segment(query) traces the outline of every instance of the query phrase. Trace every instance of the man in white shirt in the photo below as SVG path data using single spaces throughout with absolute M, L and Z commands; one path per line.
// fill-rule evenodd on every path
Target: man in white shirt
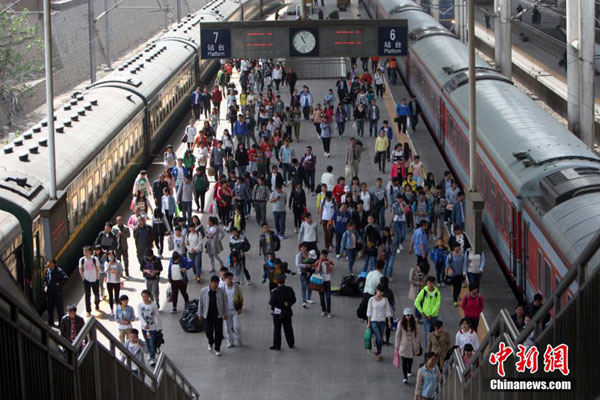
M 380 281 L 383 276 L 383 271 L 385 264 L 385 260 L 378 260 L 376 264 L 376 269 L 368 273 L 365 284 L 364 290 L 363 294 L 368 294 L 372 296 L 375 295 L 376 288 L 380 283 Z
M 327 185 L 327 190 L 332 191 L 336 183 L 336 179 L 332 172 L 333 171 L 333 167 L 331 166 L 327 166 L 326 171 L 328 172 L 323 173 L 321 177 L 320 183 L 323 184 Z
M 237 341 L 239 346 L 242 346 L 241 329 L 241 321 L 240 316 L 242 312 L 243 302 L 243 296 L 239 284 L 233 283 L 233 275 L 230 271 L 225 274 L 225 285 L 223 289 L 226 295 L 227 313 L 228 318 L 225 321 L 226 328 L 225 329 L 228 342 L 227 347 L 228 348 L 234 347 L 235 341 Z
M 79 259 L 79 273 L 83 282 L 84 287 L 86 311 L 88 319 L 91 315 L 91 291 L 93 291 L 95 303 L 95 308 L 98 312 L 100 300 L 99 291 L 100 263 L 97 257 L 92 256 L 92 248 L 89 246 L 84 246 L 83 251 L 84 256 Z

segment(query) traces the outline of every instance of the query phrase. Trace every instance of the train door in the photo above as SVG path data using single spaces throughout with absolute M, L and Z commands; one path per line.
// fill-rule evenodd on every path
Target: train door
M 521 264 L 520 270 L 517 276 L 517 283 L 521 290 L 522 295 L 523 299 L 527 299 L 527 292 L 526 294 L 527 286 L 526 282 L 527 276 L 527 272 L 529 264 L 531 260 L 530 256 L 529 241 L 529 223 L 524 221 L 523 220 L 522 226 L 521 239 L 521 243 L 520 243 L 522 251 Z M 520 212 L 518 212 L 519 216 L 520 218 Z
M 447 115 L 448 115 L 446 106 L 442 99 L 440 97 L 440 114 L 438 130 L 437 135 L 443 150 L 445 147 L 445 135 L 447 127 Z

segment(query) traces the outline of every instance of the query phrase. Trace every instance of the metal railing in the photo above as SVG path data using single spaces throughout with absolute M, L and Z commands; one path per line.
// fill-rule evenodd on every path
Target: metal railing
M 349 59 L 342 57 L 331 57 L 329 58 L 305 58 L 307 59 L 296 58 L 290 59 L 286 61 L 286 67 L 292 67 L 296 73 L 299 79 L 303 80 L 312 79 L 336 79 L 347 74 L 350 70 Z
M 570 270 L 546 302 L 538 311 L 527 326 L 519 332 L 507 310 L 502 309 L 473 357 L 470 365 L 465 365 L 459 350 L 455 350 L 445 366 L 438 387 L 437 399 L 538 399 L 561 398 L 594 399 L 600 397 L 600 386 L 597 382 L 600 371 L 600 365 L 597 361 L 600 357 L 600 348 L 597 344 L 597 336 L 600 329 L 600 319 L 597 317 L 600 309 L 600 267 L 595 266 L 588 277 L 588 264 L 600 246 L 600 230 L 574 263 L 575 267 Z M 545 373 L 543 366 L 534 374 L 516 372 L 515 361 L 511 359 L 504 363 L 506 378 L 513 378 L 570 381 L 573 385 L 572 390 L 564 392 L 490 392 L 490 379 L 500 379 L 496 367 L 488 362 L 489 353 L 497 351 L 501 341 L 516 352 L 518 345 L 534 344 L 542 356 L 548 344 L 554 346 L 564 343 L 569 345 L 568 361 L 571 375 L 566 377 L 559 372 Z M 565 305 L 564 298 L 568 290 L 574 283 L 579 286 L 573 298 Z M 544 326 L 544 319 L 553 311 L 553 319 Z
M 199 393 L 170 359 L 163 353 L 159 354 L 156 365 L 153 370 L 135 358 L 103 325 L 93 317 L 86 323 L 74 342 L 70 343 L 44 323 L 36 313 L 6 291 L 0 290 L 0 371 L 0 399 L 54 399 L 58 400 L 101 399 L 137 400 L 156 399 L 199 399 Z M 138 369 L 138 374 L 131 372 L 134 366 Z

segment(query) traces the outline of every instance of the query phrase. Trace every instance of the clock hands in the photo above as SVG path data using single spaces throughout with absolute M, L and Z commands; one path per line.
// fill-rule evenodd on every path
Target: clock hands
M 300 37 L 304 44 L 305 43 L 307 42 L 305 40 L 302 34 Z

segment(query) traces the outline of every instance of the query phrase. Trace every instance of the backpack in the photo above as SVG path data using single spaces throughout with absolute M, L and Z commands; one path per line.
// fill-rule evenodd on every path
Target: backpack
M 359 296 L 360 294 L 358 287 L 358 282 L 355 276 L 351 275 L 343 277 L 340 287 L 339 294 L 342 296 Z
M 251 247 L 251 245 L 247 238 L 244 238 L 244 241 L 241 246 L 241 251 L 245 253 L 249 251 Z

